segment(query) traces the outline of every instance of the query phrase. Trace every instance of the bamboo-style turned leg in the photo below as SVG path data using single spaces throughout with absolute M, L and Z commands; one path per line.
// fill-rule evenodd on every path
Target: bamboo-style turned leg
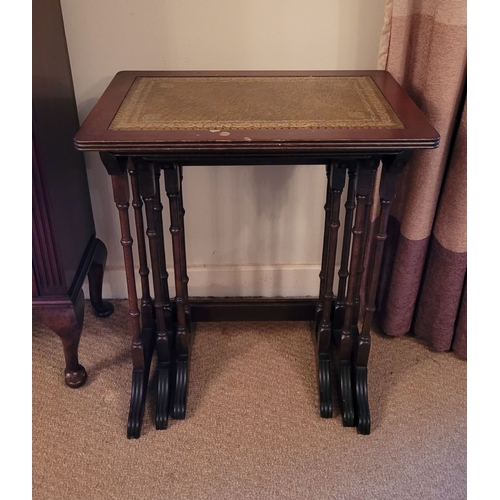
M 331 418 L 333 410 L 332 403 L 332 387 L 331 383 L 332 365 L 331 334 L 332 334 L 331 311 L 333 296 L 333 286 L 335 261 L 338 233 L 340 222 L 339 218 L 341 197 L 345 182 L 345 169 L 339 167 L 338 161 L 329 165 L 330 171 L 329 181 L 331 193 L 327 198 L 330 207 L 325 211 L 329 215 L 327 231 L 328 235 L 327 248 L 327 254 L 325 260 L 325 271 L 321 318 L 317 336 L 316 349 L 320 406 L 320 415 L 324 418 Z
M 149 279 L 149 270 L 147 260 L 147 253 L 145 239 L 145 231 L 143 217 L 143 204 L 140 195 L 139 189 L 137 168 L 134 162 L 129 159 L 128 168 L 130 176 L 132 191 L 132 205 L 134 209 L 135 220 L 138 248 L 139 261 L 140 265 L 139 269 L 139 273 L 141 280 L 141 289 L 142 293 L 141 302 L 141 309 L 142 325 L 143 329 L 154 329 L 153 302 L 150 294 Z
M 181 197 L 181 169 L 178 164 L 168 165 L 165 171 L 165 184 L 167 195 L 169 199 L 171 224 L 170 229 L 172 237 L 175 279 L 177 324 L 175 348 L 176 352 L 176 377 L 173 413 L 173 418 L 180 419 L 185 418 L 187 393 L 188 389 L 189 363 L 191 336 L 187 324 L 188 297 L 187 292 L 187 275 L 185 249 L 183 230 L 183 211 Z
M 354 160 L 344 164 L 348 171 L 348 181 L 347 198 L 345 204 L 345 208 L 344 227 L 342 245 L 341 263 L 339 271 L 339 282 L 335 307 L 334 324 L 334 328 L 339 337 L 343 321 L 345 309 L 345 304 L 347 280 L 349 274 L 348 269 L 351 241 L 351 235 L 354 211 L 356 205 L 355 202 L 357 171 L 357 161 Z
M 129 310 L 132 334 L 132 349 L 133 375 L 130 406 L 127 431 L 127 437 L 139 438 L 141 430 L 147 386 L 145 374 L 144 348 L 140 332 L 139 312 L 137 306 L 137 300 L 134 271 L 134 266 L 132 248 L 133 242 L 131 237 L 128 213 L 129 203 L 129 192 L 127 172 L 112 176 L 112 182 L 116 205 L 119 211 L 120 223 L 122 236 L 121 243 L 123 248 L 129 303 Z
M 361 290 L 362 276 L 365 270 L 365 257 L 369 234 L 370 214 L 373 203 L 373 193 L 377 168 L 380 162 L 380 157 L 373 157 L 361 162 L 361 168 L 366 171 L 366 181 L 367 185 L 364 188 L 368 194 L 364 205 L 363 236 L 361 247 L 360 257 L 356 271 L 357 275 L 356 280 L 356 286 L 354 294 L 354 304 L 351 325 L 357 334 L 357 327 L 359 320 L 361 296 Z
M 396 194 L 398 176 L 409 158 L 410 152 L 404 152 L 399 155 L 385 156 L 382 160 L 383 166 L 380 184 L 380 198 L 381 208 L 378 220 L 374 246 L 368 267 L 367 291 L 365 301 L 365 311 L 362 330 L 354 347 L 353 355 L 355 395 L 358 432 L 362 434 L 370 434 L 371 420 L 368 401 L 367 375 L 367 369 L 371 342 L 370 331 L 373 315 L 376 309 L 375 302 L 384 244 L 387 237 L 387 228 L 391 204 Z
M 326 189 L 326 201 L 324 206 L 325 214 L 325 218 L 323 238 L 323 244 L 321 268 L 319 276 L 320 280 L 319 296 L 316 310 L 314 326 L 315 340 L 317 342 L 317 336 L 322 314 L 325 289 L 325 282 L 328 253 L 328 247 L 330 228 L 331 198 L 330 175 L 330 163 L 326 167 L 327 184 Z
M 354 224 L 352 231 L 352 244 L 349 268 L 349 276 L 343 321 L 338 348 L 339 364 L 340 399 L 343 422 L 344 426 L 353 426 L 355 422 L 354 406 L 351 382 L 351 361 L 353 342 L 352 326 L 354 313 L 356 292 L 359 288 L 358 283 L 360 277 L 357 272 L 360 265 L 364 236 L 366 204 L 370 195 L 373 178 L 373 171 L 363 168 L 362 163 L 358 168 L 358 177 L 356 187 L 356 210 Z
M 163 254 L 160 250 L 160 245 L 162 229 L 159 225 L 158 212 L 155 208 L 155 190 L 153 166 L 151 163 L 138 160 L 138 176 L 140 193 L 144 203 L 146 215 L 147 227 L 146 233 L 148 237 L 153 278 L 154 300 L 154 306 L 156 314 L 156 348 L 158 360 L 157 371 L 158 378 L 156 416 L 156 429 L 163 429 L 167 428 L 171 386 L 171 372 L 173 368 L 171 356 L 173 349 L 173 340 L 169 332 L 173 329 L 166 323 L 170 318 L 166 317 L 165 310 L 167 309 L 164 285 L 162 278 L 162 258 Z
M 127 158 L 119 157 L 106 153 L 101 153 L 101 159 L 111 177 L 114 200 L 119 212 L 121 235 L 121 242 L 123 249 L 127 286 L 132 344 L 131 348 L 133 369 L 130 405 L 127 428 L 127 438 L 136 438 L 140 437 L 148 380 L 144 344 L 141 332 L 135 280 L 135 274 L 132 248 L 133 242 L 131 235 L 128 211 L 130 194 L 126 166 Z
M 158 378 L 156 416 L 156 429 L 166 429 L 169 414 L 172 396 L 173 384 L 173 376 L 175 372 L 174 356 L 175 348 L 175 344 L 172 307 L 170 299 L 168 284 L 168 276 L 165 253 L 163 223 L 160 184 L 161 167 L 157 164 L 153 164 L 154 178 L 154 200 L 153 204 L 155 219 L 154 219 L 157 236 L 157 241 L 159 265 L 159 272 L 161 285 L 163 306 L 163 311 L 169 344 L 169 358 L 165 361 L 160 353 L 158 357 L 157 378 Z
M 162 215 L 163 207 L 161 201 L 160 181 L 161 169 L 159 165 L 155 164 L 153 165 L 154 173 L 154 184 L 155 194 L 154 199 L 155 227 L 157 228 L 158 236 L 157 240 L 158 244 L 158 250 L 160 270 L 160 277 L 162 289 L 162 294 L 164 302 L 164 313 L 166 317 L 166 324 L 169 335 L 173 335 L 173 327 L 172 304 L 171 306 L 168 284 L 168 277 L 169 277 L 167 269 L 164 242 L 163 219 Z
M 183 192 L 182 188 L 183 174 L 183 167 L 179 165 L 180 173 L 180 211 L 181 209 L 180 224 L 181 250 L 182 264 L 182 279 L 183 289 L 182 293 L 184 302 L 184 306 L 187 330 L 192 337 L 193 333 L 193 327 L 191 317 L 191 312 L 189 300 L 188 287 L 189 278 L 187 274 L 187 261 L 185 239 L 185 232 L 184 221 L 185 211 L 183 201 Z
M 143 204 L 140 195 L 137 168 L 135 162 L 130 157 L 127 164 L 132 192 L 132 204 L 134 213 L 139 260 L 139 273 L 141 285 L 141 300 L 140 305 L 142 325 L 141 332 L 142 341 L 144 352 L 144 368 L 142 376 L 143 380 L 143 388 L 141 416 L 144 411 L 144 407 L 146 396 L 152 358 L 155 347 L 155 334 L 156 326 L 154 318 L 153 301 L 150 294 L 149 275 L 143 216 Z

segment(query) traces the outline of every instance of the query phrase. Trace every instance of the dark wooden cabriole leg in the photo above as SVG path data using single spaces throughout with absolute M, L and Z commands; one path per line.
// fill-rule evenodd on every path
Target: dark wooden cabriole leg
M 140 193 L 144 203 L 146 215 L 147 227 L 146 233 L 149 240 L 154 293 L 154 306 L 156 313 L 156 348 L 158 360 L 158 375 L 156 417 L 156 429 L 167 429 L 168 415 L 170 407 L 171 394 L 173 340 L 171 333 L 174 328 L 167 322 L 172 320 L 164 312 L 169 309 L 166 305 L 164 274 L 165 276 L 165 268 L 164 253 L 159 249 L 163 239 L 161 235 L 163 230 L 159 225 L 160 223 L 156 199 L 154 173 L 154 164 L 138 160 L 138 176 Z
M 352 361 L 353 337 L 357 337 L 357 332 L 352 327 L 355 310 L 355 303 L 356 293 L 359 288 L 358 281 L 360 277 L 357 271 L 360 266 L 364 237 L 366 205 L 370 196 L 373 179 L 373 171 L 362 167 L 364 162 L 360 162 L 358 168 L 358 177 L 356 185 L 356 211 L 354 223 L 352 230 L 352 244 L 349 268 L 349 277 L 343 317 L 343 322 L 337 347 L 338 351 L 339 387 L 341 411 L 344 426 L 355 426 L 355 413 L 351 381 L 352 375 Z
M 103 318 L 110 316 L 114 310 L 114 306 L 108 301 L 102 299 L 102 288 L 104 272 L 107 258 L 107 251 L 106 247 L 102 241 L 96 238 L 96 248 L 91 265 L 90 266 L 87 274 L 89 282 L 89 290 L 90 300 L 93 312 L 96 317 Z
M 335 270 L 335 261 L 338 233 L 340 222 L 339 218 L 341 197 L 345 182 L 345 169 L 339 167 L 338 162 L 334 162 L 329 165 L 330 170 L 329 185 L 331 192 L 327 199 L 329 203 L 329 208 L 326 212 L 329 216 L 327 231 L 328 235 L 328 240 L 326 244 L 327 250 L 325 261 L 325 271 L 321 318 L 316 340 L 316 353 L 320 407 L 320 415 L 324 418 L 331 418 L 333 412 L 331 375 L 332 377 L 332 332 L 331 313 L 333 297 L 333 285 Z
M 172 237 L 175 279 L 177 323 L 175 348 L 176 354 L 176 377 L 173 413 L 173 419 L 185 419 L 188 385 L 191 340 L 191 333 L 188 326 L 188 318 L 186 313 L 189 309 L 187 286 L 187 275 L 185 249 L 183 229 L 183 211 L 181 195 L 181 167 L 177 164 L 171 164 L 165 170 L 165 184 L 167 195 L 169 199 L 171 224 L 170 229 Z
M 380 199 L 381 207 L 375 237 L 375 241 L 370 258 L 368 269 L 364 316 L 362 330 L 353 348 L 353 372 L 357 421 L 357 429 L 362 434 L 370 434 L 371 420 L 368 399 L 368 388 L 367 384 L 368 376 L 368 363 L 371 341 L 370 331 L 375 307 L 376 296 L 385 240 L 387 239 L 387 228 L 391 204 L 396 194 L 398 176 L 409 159 L 410 152 L 404 152 L 398 155 L 390 155 L 382 157 L 382 174 L 380 184 Z
M 151 359 L 151 347 L 147 332 L 141 332 L 140 315 L 138 308 L 135 278 L 135 272 L 132 247 L 133 243 L 131 235 L 128 211 L 129 207 L 129 183 L 126 169 L 127 157 L 119 157 L 106 153 L 100 153 L 101 159 L 111 177 L 112 183 L 114 200 L 119 212 L 121 235 L 121 242 L 123 249 L 127 285 L 130 323 L 132 338 L 131 354 L 133 366 L 130 405 L 127 427 L 127 438 L 139 438 L 140 436 L 145 405 Z
M 83 385 L 87 379 L 87 374 L 84 367 L 78 363 L 78 348 L 82 331 L 84 312 L 84 295 L 81 289 L 75 301 L 53 307 L 43 307 L 38 310 L 39 317 L 43 324 L 54 331 L 61 339 L 63 346 L 66 367 L 65 368 L 65 382 L 68 387 L 77 388 Z

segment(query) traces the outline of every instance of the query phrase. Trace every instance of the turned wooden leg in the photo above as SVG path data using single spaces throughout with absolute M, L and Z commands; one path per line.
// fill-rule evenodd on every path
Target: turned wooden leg
M 166 304 L 164 276 L 165 272 L 162 265 L 162 256 L 164 261 L 164 253 L 160 249 L 163 229 L 159 225 L 158 210 L 154 208 L 157 203 L 155 189 L 154 168 L 153 164 L 148 162 L 139 162 L 138 167 L 139 190 L 145 206 L 147 229 L 146 234 L 148 235 L 153 281 L 154 297 L 154 306 L 156 313 L 156 323 L 157 327 L 156 338 L 156 348 L 158 359 L 158 374 L 156 417 L 156 429 L 166 429 L 168 424 L 168 415 L 170 406 L 171 392 L 173 339 L 170 332 L 174 329 L 168 322 L 172 320 L 164 313 L 169 310 Z
M 185 419 L 189 371 L 189 363 L 191 340 L 191 333 L 188 328 L 186 311 L 189 311 L 187 284 L 187 276 L 185 246 L 183 230 L 183 211 L 181 197 L 181 169 L 178 164 L 168 165 L 165 171 L 165 186 L 169 200 L 171 224 L 170 231 L 172 236 L 176 299 L 177 323 L 175 348 L 176 352 L 176 377 L 173 413 L 173 419 Z
M 77 388 L 83 385 L 87 379 L 87 374 L 84 367 L 78 363 L 78 348 L 82 331 L 84 312 L 84 295 L 81 289 L 75 301 L 53 307 L 43 307 L 38 310 L 39 316 L 42 323 L 55 332 L 61 339 L 63 346 L 65 360 L 66 364 L 65 371 L 65 382 L 68 387 Z
M 181 247 L 182 269 L 182 283 L 183 287 L 182 292 L 183 297 L 187 331 L 191 337 L 193 334 L 193 327 L 191 317 L 191 310 L 189 301 L 188 286 L 189 278 L 187 272 L 187 262 L 185 238 L 185 232 L 184 221 L 185 211 L 183 201 L 183 192 L 182 188 L 183 174 L 183 167 L 179 165 L 180 173 L 180 192 L 179 196 L 180 210 L 180 229 Z
M 348 267 L 351 244 L 351 236 L 354 212 L 356 206 L 355 201 L 357 173 L 357 163 L 355 160 L 345 164 L 345 168 L 347 168 L 349 177 L 346 202 L 345 207 L 344 228 L 342 246 L 341 263 L 339 271 L 339 283 L 337 293 L 337 298 L 335 306 L 334 325 L 336 340 L 338 342 L 340 338 L 340 332 L 342 327 L 345 310 L 345 306 L 347 279 L 349 275 Z
M 329 251 L 328 247 L 330 235 L 330 224 L 331 202 L 331 195 L 332 191 L 330 185 L 330 165 L 326 165 L 327 184 L 326 193 L 326 201 L 324 206 L 325 214 L 322 257 L 320 274 L 319 275 L 320 280 L 319 297 L 316 309 L 315 320 L 314 324 L 315 340 L 317 340 L 318 329 L 319 329 L 324 304 L 325 284 L 327 262 Z
M 168 415 L 171 406 L 173 378 L 175 374 L 174 355 L 174 350 L 175 340 L 173 319 L 174 320 L 168 285 L 168 276 L 165 253 L 163 219 L 162 215 L 163 207 L 161 200 L 160 182 L 161 170 L 159 164 L 153 164 L 154 178 L 154 189 L 155 193 L 154 198 L 153 205 L 155 217 L 155 226 L 157 234 L 157 240 L 160 278 L 162 294 L 163 307 L 163 311 L 169 346 L 169 350 L 168 359 L 163 359 L 164 356 L 161 348 L 159 352 L 157 371 L 158 384 L 157 388 L 156 429 L 166 429 L 168 421 Z
M 141 281 L 141 290 L 142 294 L 141 301 L 141 307 L 142 329 L 154 330 L 153 301 L 150 294 L 149 277 L 149 270 L 147 260 L 147 255 L 145 237 L 145 230 L 143 218 L 143 205 L 139 190 L 138 177 L 137 169 L 135 163 L 129 159 L 128 166 L 132 190 L 132 205 L 134 209 L 135 222 L 137 238 L 139 261 L 140 265 L 139 269 L 139 273 Z
M 360 267 L 364 237 L 366 206 L 370 195 L 373 178 L 373 171 L 364 168 L 361 161 L 358 170 L 358 176 L 356 188 L 356 211 L 354 223 L 352 230 L 352 245 L 350 258 L 349 273 L 343 323 L 338 344 L 340 395 L 340 400 L 343 422 L 344 426 L 355 426 L 355 418 L 354 405 L 351 381 L 352 375 L 352 363 L 351 359 L 353 346 L 353 337 L 357 337 L 357 332 L 353 331 L 353 322 L 355 310 L 355 303 L 356 293 L 359 288 L 358 282 L 360 277 L 357 271 Z
M 349 373 L 350 365 L 340 360 L 339 351 L 341 333 L 345 312 L 346 291 L 347 281 L 349 274 L 348 268 L 351 243 L 351 237 L 354 211 L 356 206 L 355 201 L 357 174 L 357 161 L 356 159 L 342 161 L 342 166 L 348 173 L 348 183 L 344 222 L 341 261 L 339 272 L 339 281 L 334 311 L 332 328 L 333 332 L 333 363 L 337 373 L 339 405 L 341 409 L 344 424 L 352 425 L 350 419 L 354 420 L 354 404 L 352 400 L 352 396 Z
M 102 299 L 102 287 L 107 255 L 107 251 L 106 247 L 102 241 L 96 238 L 96 247 L 91 265 L 90 266 L 87 274 L 89 282 L 89 288 L 90 300 L 93 312 L 96 317 L 103 318 L 110 316 L 114 310 L 114 306 L 108 301 Z
M 358 335 L 357 327 L 359 320 L 361 296 L 361 288 L 362 276 L 365 270 L 364 265 L 369 233 L 370 216 L 371 208 L 373 204 L 373 199 L 372 197 L 377 169 L 381 158 L 377 156 L 361 162 L 360 168 L 366 171 L 366 179 L 363 179 L 366 184 L 363 188 L 364 192 L 368 192 L 364 205 L 363 236 L 361 247 L 360 257 L 356 271 L 357 275 L 355 283 L 353 314 L 351 324 L 356 333 L 356 339 Z
M 133 367 L 130 406 L 127 427 L 127 438 L 134 438 L 140 437 L 149 377 L 149 360 L 146 355 L 148 339 L 143 337 L 141 330 L 136 288 L 134 263 L 132 247 L 133 241 L 131 236 L 129 216 L 129 201 L 130 197 L 129 184 L 126 168 L 127 158 L 105 153 L 100 153 L 101 159 L 111 177 L 114 200 L 119 213 L 121 236 L 121 243 L 123 250 L 128 296 L 129 313 L 132 342 L 131 350 Z
M 341 197 L 345 182 L 345 169 L 339 166 L 338 161 L 329 165 L 330 170 L 329 185 L 331 193 L 327 196 L 328 208 L 325 212 L 329 215 L 328 226 L 325 225 L 328 240 L 326 244 L 325 271 L 323 294 L 321 317 L 316 340 L 316 355 L 318 375 L 318 381 L 320 404 L 320 415 L 324 418 L 331 418 L 333 410 L 331 377 L 332 373 L 332 360 L 331 337 L 332 332 L 331 315 L 333 296 L 333 286 L 337 241 L 340 222 L 339 218 Z
M 353 352 L 353 369 L 357 422 L 357 429 L 362 434 L 370 434 L 371 419 L 368 400 L 367 371 L 371 340 L 370 330 L 374 312 L 380 269 L 382 260 L 384 243 L 387 238 L 387 228 L 391 204 L 395 197 L 396 193 L 398 175 L 404 167 L 410 156 L 410 152 L 405 152 L 398 155 L 385 156 L 381 159 L 383 164 L 380 185 L 380 198 L 381 208 L 373 247 L 368 266 L 367 285 L 366 289 L 365 308 L 362 330 L 355 344 Z
M 168 276 L 164 242 L 163 219 L 162 215 L 163 207 L 161 202 L 160 181 L 161 169 L 159 165 L 155 164 L 153 165 L 154 173 L 154 185 L 155 193 L 153 206 L 155 215 L 155 226 L 157 229 L 158 236 L 157 240 L 160 272 L 160 276 L 164 306 L 164 313 L 166 317 L 166 326 L 170 336 L 173 336 L 173 314 L 168 285 Z

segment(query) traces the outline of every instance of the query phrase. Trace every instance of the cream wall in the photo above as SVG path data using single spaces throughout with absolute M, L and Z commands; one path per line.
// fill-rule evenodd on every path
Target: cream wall
M 79 115 L 82 122 L 117 71 L 128 69 L 143 70 L 280 70 L 375 69 L 381 28 L 383 23 L 384 0 L 182 0 L 61 0 Z M 184 198 L 186 213 L 186 238 L 190 294 L 194 296 L 314 296 L 318 290 L 324 216 L 325 175 L 323 166 L 187 167 L 184 176 Z M 113 203 L 108 175 L 94 152 L 85 155 L 97 233 L 107 246 L 109 254 L 103 294 L 111 298 L 127 297 L 117 211 Z M 164 211 L 166 237 L 169 242 L 168 211 Z M 167 260 L 172 263 L 169 246 Z

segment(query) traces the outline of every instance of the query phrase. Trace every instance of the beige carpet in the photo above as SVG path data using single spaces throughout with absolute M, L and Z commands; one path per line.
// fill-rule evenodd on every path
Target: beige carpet
M 85 387 L 71 391 L 63 382 L 63 353 L 58 337 L 35 320 L 33 328 L 33 500 L 42 499 L 334 499 L 466 499 L 466 364 L 449 353 L 432 353 L 413 338 L 393 339 L 374 333 L 369 376 L 372 434 L 359 436 L 353 428 L 343 428 L 337 409 L 332 420 L 319 418 L 312 344 L 307 323 L 199 323 L 193 350 L 187 418 L 183 421 L 170 421 L 167 431 L 155 431 L 153 402 L 148 403 L 140 440 L 126 440 L 131 363 L 129 357 L 130 341 L 125 301 L 115 301 L 116 313 L 104 321 L 94 318 L 87 307 L 79 355 L 90 376 Z

